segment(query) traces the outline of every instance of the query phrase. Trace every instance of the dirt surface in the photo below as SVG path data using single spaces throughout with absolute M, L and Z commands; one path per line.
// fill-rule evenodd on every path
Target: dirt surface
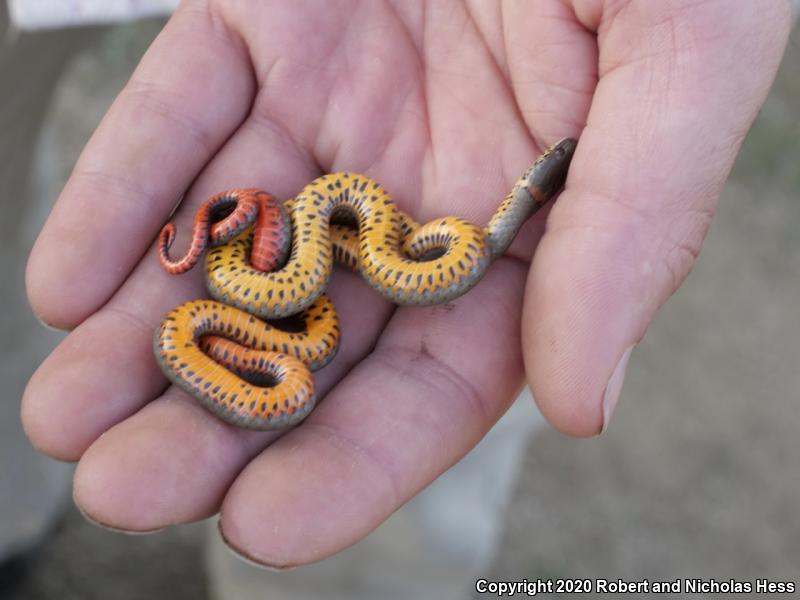
M 44 539 L 29 538 L 34 547 L 21 546 L 22 554 L 0 562 L 0 600 L 138 600 L 142 598 L 178 600 L 202 600 L 207 597 L 202 526 L 180 527 L 148 536 L 125 536 L 90 525 L 69 502 L 70 466 L 43 458 L 30 447 L 19 426 L 19 399 L 28 376 L 62 335 L 43 329 L 30 312 L 23 294 L 23 269 L 29 248 L 50 208 L 46 200 L 55 197 L 83 145 L 161 24 L 153 22 L 117 28 L 105 34 L 98 28 L 84 28 L 64 33 L 20 37 L 11 51 L 0 51 L 0 70 L 12 81 L 23 81 L 34 89 L 14 88 L 15 94 L 0 98 L 0 119 L 5 133 L 0 142 L 3 160 L 0 175 L 6 211 L 18 219 L 0 219 L 3 233 L 0 267 L 19 284 L 2 288 L 4 346 L 0 347 L 0 372 L 4 383 L 0 417 L 0 511 L 0 549 L 10 539 L 17 543 L 39 528 Z M 83 46 L 90 47 L 67 66 L 43 125 L 30 116 L 39 114 L 62 68 L 61 63 Z M 35 186 L 25 194 L 24 181 L 29 164 Z M 33 62 L 41 69 L 28 76 Z M 38 144 L 32 143 L 40 130 L 43 136 Z
M 0 597 L 4 600 L 140 600 L 145 598 L 156 600 L 204 600 L 207 596 L 207 583 L 204 568 L 202 539 L 204 534 L 200 525 L 180 527 L 151 535 L 131 536 L 114 533 L 90 524 L 72 507 L 41 546 L 35 549 L 21 561 L 15 561 L 7 571 L 5 591 L 0 580 Z

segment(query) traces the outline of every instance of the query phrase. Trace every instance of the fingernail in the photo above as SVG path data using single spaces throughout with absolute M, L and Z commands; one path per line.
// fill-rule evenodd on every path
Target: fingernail
M 223 544 L 232 555 L 251 566 L 274 572 L 283 572 L 293 570 L 297 566 L 289 565 L 276 565 L 265 562 L 256 558 L 233 546 L 224 533 L 220 518 L 217 522 L 218 532 Z
M 614 411 L 620 395 L 629 359 L 634 346 L 630 346 L 625 350 L 613 371 L 608 381 L 603 398 L 603 422 L 600 434 L 602 435 L 606 430 Z
M 67 330 L 64 328 L 60 328 L 47 322 L 35 312 L 31 311 L 31 312 L 38 322 L 45 328 L 52 331 L 62 333 L 66 333 Z
M 103 529 L 117 533 L 134 536 L 141 535 L 146 535 L 164 530 L 167 527 L 160 527 L 148 530 L 136 530 L 126 529 L 103 522 L 99 520 L 87 512 L 77 501 L 73 494 L 73 501 L 74 505 L 85 520 L 94 525 Z
M 132 530 L 119 527 L 104 523 L 98 520 L 85 511 L 82 507 L 75 502 L 76 507 L 84 519 L 93 525 L 112 532 L 132 536 L 147 535 L 159 532 L 167 528 L 165 526 L 147 530 Z

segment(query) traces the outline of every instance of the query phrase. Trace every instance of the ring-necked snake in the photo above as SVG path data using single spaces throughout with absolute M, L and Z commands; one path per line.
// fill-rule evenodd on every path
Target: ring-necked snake
M 183 258 L 173 261 L 167 253 L 176 233 L 173 224 L 164 226 L 157 247 L 163 268 L 174 274 L 190 270 L 208 245 L 212 245 L 206 260 L 206 281 L 213 300 L 197 300 L 180 305 L 165 318 L 154 339 L 157 360 L 169 379 L 198 399 L 204 406 L 228 422 L 252 429 L 273 429 L 296 424 L 309 413 L 315 402 L 313 378 L 308 369 L 319 369 L 332 359 L 339 342 L 339 328 L 332 302 L 324 295 L 334 259 L 358 271 L 374 289 L 397 304 L 428 305 L 451 301 L 478 283 L 492 261 L 504 253 L 525 221 L 562 187 L 577 141 L 567 138 L 551 146 L 518 180 L 484 229 L 457 217 L 446 217 L 420 225 L 398 209 L 381 186 L 366 176 L 346 172 L 323 175 L 306 186 L 297 197 L 283 206 L 267 193 L 251 189 L 224 192 L 207 200 L 196 214 L 190 249 Z M 298 314 L 290 331 L 281 323 L 269 324 L 259 319 L 277 319 Z

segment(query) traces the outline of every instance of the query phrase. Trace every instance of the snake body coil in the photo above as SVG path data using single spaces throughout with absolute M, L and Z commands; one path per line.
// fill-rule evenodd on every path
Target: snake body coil
M 292 331 L 284 331 L 275 325 L 266 323 L 239 309 L 210 300 L 196 300 L 179 305 L 166 316 L 155 336 L 155 354 L 162 369 L 171 381 L 192 395 L 205 407 L 227 422 L 247 428 L 271 429 L 289 426 L 303 419 L 314 406 L 315 401 L 313 376 L 308 372 L 324 367 L 335 355 L 339 341 L 339 324 L 332 302 L 324 295 L 296 318 L 301 324 Z

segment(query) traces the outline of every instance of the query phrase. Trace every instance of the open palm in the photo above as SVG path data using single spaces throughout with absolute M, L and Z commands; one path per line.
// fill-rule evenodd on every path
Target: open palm
M 724 2 L 672 3 L 542 0 L 535 2 L 197 2 L 184 3 L 148 52 L 81 156 L 30 257 L 27 285 L 32 305 L 42 320 L 57 327 L 75 328 L 32 377 L 23 404 L 23 422 L 34 444 L 53 457 L 80 461 L 75 478 L 75 501 L 89 517 L 114 528 L 145 531 L 222 513 L 220 528 L 231 547 L 259 562 L 287 566 L 321 559 L 357 541 L 467 452 L 505 411 L 527 378 L 545 415 L 561 430 L 579 436 L 600 432 L 613 408 L 630 348 L 640 339 L 654 313 L 689 272 L 738 146 L 771 83 L 788 32 L 788 3 L 738 4 L 736 19 Z M 451 213 L 484 225 L 508 188 L 545 146 L 561 137 L 582 136 L 565 192 L 547 219 L 538 215 L 474 290 L 451 305 L 426 308 L 391 306 L 352 273 L 337 271 L 328 289 L 340 313 L 344 340 L 337 359 L 317 375 L 321 404 L 302 425 L 284 434 L 238 430 L 219 421 L 163 378 L 152 356 L 152 334 L 165 312 L 184 300 L 205 295 L 200 269 L 176 278 L 160 271 L 152 241 L 183 193 L 176 218 L 179 254 L 196 207 L 211 194 L 231 187 L 260 187 L 287 199 L 320 173 L 345 169 L 368 174 L 383 184 L 402 208 L 421 222 Z

